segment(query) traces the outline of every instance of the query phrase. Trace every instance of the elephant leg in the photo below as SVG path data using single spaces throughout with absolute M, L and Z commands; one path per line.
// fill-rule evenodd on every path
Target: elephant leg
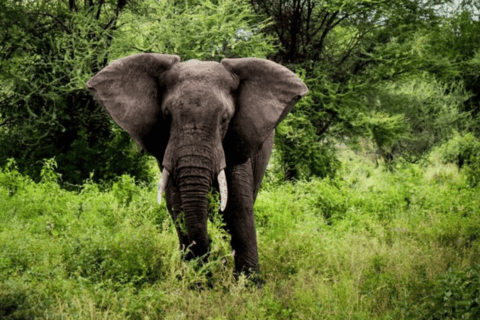
M 259 271 L 258 255 L 257 250 L 256 234 L 254 222 L 253 204 L 254 196 L 253 189 L 254 185 L 252 165 L 250 159 L 247 162 L 241 165 L 231 167 L 226 171 L 228 186 L 228 203 L 224 213 L 224 219 L 226 223 L 226 229 L 231 235 L 231 244 L 234 255 L 236 276 L 243 272 L 248 274 L 253 271 Z
M 179 240 L 181 250 L 185 251 L 188 246 L 190 242 L 188 236 L 185 231 L 186 231 L 185 221 L 184 223 L 185 216 L 182 220 L 181 211 L 181 202 L 180 195 L 178 189 L 174 185 L 171 179 L 167 182 L 166 191 L 166 198 L 167 208 L 171 216 L 175 226 Z M 186 258 L 189 259 L 188 255 Z

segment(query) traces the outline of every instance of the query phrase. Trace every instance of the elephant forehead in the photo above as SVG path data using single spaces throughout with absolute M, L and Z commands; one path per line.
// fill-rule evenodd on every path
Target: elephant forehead
M 213 112 L 219 112 L 222 110 L 226 110 L 230 113 L 234 113 L 234 103 L 233 98 L 228 91 L 216 86 L 212 86 L 207 83 L 199 83 L 193 84 L 187 81 L 178 85 L 167 94 L 165 101 L 167 104 L 176 108 L 188 110 L 189 109 L 195 109 L 200 108 L 209 110 Z
M 216 62 L 206 62 L 194 60 L 189 60 L 189 61 L 182 63 L 176 65 L 170 73 L 171 75 L 171 83 L 178 84 L 192 84 L 193 86 L 198 85 L 213 85 L 219 88 L 224 88 L 229 90 L 235 86 L 234 80 L 231 74 L 220 64 Z

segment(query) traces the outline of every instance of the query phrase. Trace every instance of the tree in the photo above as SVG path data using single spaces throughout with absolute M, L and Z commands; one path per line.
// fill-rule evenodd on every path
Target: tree
M 469 127 L 474 130 L 477 134 L 480 134 L 480 51 L 478 44 L 480 41 L 480 12 L 478 6 L 474 8 L 475 3 L 468 5 L 469 2 L 464 1 L 462 6 L 456 9 L 454 14 L 445 18 L 439 28 L 432 30 L 426 36 L 428 43 L 428 61 L 425 62 L 426 70 L 434 75 L 439 81 L 449 82 L 460 81 L 465 85 L 465 89 L 472 94 L 465 102 L 462 107 L 462 111 L 469 113 L 472 118 L 477 120 L 470 123 Z
M 37 179 L 42 165 L 40 159 L 55 157 L 65 182 L 77 184 L 88 178 L 90 172 L 95 171 L 96 180 L 112 178 L 111 169 L 113 174 L 126 169 L 131 173 L 140 173 L 143 160 L 134 152 L 121 153 L 116 150 L 128 145 L 128 139 L 125 135 L 111 131 L 111 122 L 103 110 L 98 107 L 84 85 L 91 75 L 108 64 L 109 52 L 119 15 L 126 5 L 124 0 L 105 2 L 81 1 L 56 2 L 45 0 L 32 2 L 21 2 L 5 1 L 0 47 L 1 73 L 0 77 L 3 87 L 0 98 L 0 113 L 2 121 L 2 129 L 0 133 L 1 161 L 14 156 L 22 169 Z
M 5 163 L 8 158 L 15 158 L 21 170 L 38 179 L 42 164 L 41 159 L 55 157 L 64 182 L 80 184 L 94 172 L 94 180 L 110 180 L 126 172 L 142 180 L 148 180 L 146 159 L 124 131 L 117 127 L 104 110 L 95 101 L 84 85 L 88 79 L 114 59 L 141 52 L 180 54 L 185 58 L 202 58 L 218 59 L 224 56 L 261 55 L 273 51 L 270 41 L 261 34 L 262 23 L 246 9 L 243 2 L 223 1 L 218 3 L 221 10 L 215 12 L 215 3 L 208 1 L 155 1 L 135 2 L 124 0 L 113 1 L 99 0 L 72 0 L 59 2 L 50 0 L 21 2 L 2 0 L 0 33 L 0 149 L 0 163 Z M 228 27 L 222 29 L 224 21 Z M 238 30 L 244 30 L 244 35 Z
M 221 1 L 208 0 L 206 1 L 147 1 L 134 12 L 128 12 L 121 17 L 122 28 L 128 32 L 116 34 L 114 48 L 114 55 L 122 56 L 126 53 L 150 52 L 174 54 L 178 55 L 184 60 L 194 59 L 219 61 L 224 58 L 241 57 L 255 57 L 262 58 L 274 52 L 273 37 L 265 35 L 262 31 L 268 24 L 265 20 L 258 17 L 254 14 L 246 1 L 225 0 Z
M 309 0 L 250 0 L 257 13 L 265 14 L 273 19 L 273 24 L 267 28 L 268 33 L 276 35 L 280 49 L 271 58 L 286 65 L 295 70 L 304 70 L 310 91 L 311 103 L 301 109 L 295 109 L 289 117 L 301 117 L 310 122 L 308 132 L 312 132 L 311 128 L 315 128 L 318 138 L 310 140 L 311 149 L 308 154 L 321 152 L 318 144 L 327 142 L 332 138 L 342 140 L 346 137 L 352 142 L 357 137 L 373 137 L 384 157 L 392 157 L 392 148 L 397 140 L 405 140 L 409 132 L 408 117 L 378 109 L 377 97 L 385 92 L 381 84 L 403 81 L 404 77 L 417 73 L 422 60 L 416 50 L 419 31 L 435 29 L 443 22 L 436 7 L 449 1 L 376 0 L 331 0 L 327 1 Z M 318 162 L 301 156 L 307 152 L 294 147 L 298 145 L 305 145 L 300 139 L 313 136 L 303 132 L 295 135 L 295 139 L 284 137 L 277 137 L 284 142 L 278 144 L 282 150 L 287 178 L 298 178 L 303 175 L 298 170 L 299 164 L 288 159 L 294 159 L 305 162 L 300 167 L 309 167 L 309 172 L 322 176 L 331 175 L 314 168 Z M 294 157 L 285 152 L 298 152 Z M 306 112 L 310 117 L 304 118 Z

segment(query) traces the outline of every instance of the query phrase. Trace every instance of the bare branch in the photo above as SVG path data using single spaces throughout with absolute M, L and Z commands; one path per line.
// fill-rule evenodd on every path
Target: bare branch
M 329 15 L 329 12 L 326 12 L 326 10 L 324 7 L 321 12 L 316 16 L 318 17 L 313 20 L 318 20 L 317 18 L 318 18 L 324 14 L 325 12 L 325 14 L 318 28 L 314 29 L 314 31 L 310 34 L 313 36 L 315 36 L 323 27 Z
M 69 9 L 70 11 L 74 11 L 77 12 L 78 10 L 76 5 L 75 0 L 69 0 Z
M 95 17 L 97 21 L 99 19 L 101 11 L 101 9 L 104 3 L 104 0 L 100 0 L 98 4 L 98 9 Z
M 325 28 L 321 36 L 319 41 L 315 47 L 318 50 L 317 55 L 318 57 L 321 52 L 322 52 L 323 48 L 323 44 L 325 39 L 327 35 L 332 29 L 331 25 L 334 20 L 338 14 L 339 12 L 340 11 L 335 11 L 331 16 L 325 26 Z
M 309 34 L 310 27 L 311 15 L 314 8 L 314 3 L 313 3 L 309 0 L 308 3 L 307 11 L 306 28 L 306 33 L 305 31 L 306 38 L 305 45 L 307 45 L 309 44 L 311 40 L 310 33 Z
M 64 31 L 68 34 L 72 34 L 72 32 L 57 16 L 50 14 L 35 13 L 37 14 L 35 15 L 46 16 L 53 18 L 56 23 L 61 26 Z M 42 33 L 46 32 L 44 31 L 46 30 L 42 30 Z M 48 25 L 46 24 L 42 25 L 44 26 Z
M 7 118 L 6 120 L 1 123 L 0 122 L 0 127 L 1 127 L 10 123 L 13 123 L 14 122 L 12 118 Z

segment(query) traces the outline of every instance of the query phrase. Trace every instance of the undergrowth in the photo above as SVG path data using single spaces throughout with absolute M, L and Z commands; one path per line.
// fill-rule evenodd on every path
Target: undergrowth
M 348 148 L 341 148 L 342 167 L 335 179 L 313 180 L 306 182 L 264 184 L 256 203 L 255 212 L 263 288 L 259 289 L 242 276 L 237 282 L 233 277 L 233 262 L 228 234 L 224 232 L 221 216 L 215 213 L 208 222 L 209 234 L 212 241 L 210 261 L 204 266 L 182 260 L 175 230 L 164 204 L 156 204 L 156 185 L 138 185 L 130 176 L 123 176 L 110 188 L 101 188 L 89 179 L 75 192 L 60 189 L 54 161 L 45 161 L 41 182 L 36 183 L 18 173 L 13 160 L 0 172 L 0 319 L 333 319 L 478 319 L 480 315 L 480 208 L 479 186 L 473 187 L 464 170 L 448 163 L 434 162 L 415 165 L 399 162 L 390 170 L 358 156 Z M 209 271 L 213 274 L 210 289 L 206 285 Z

